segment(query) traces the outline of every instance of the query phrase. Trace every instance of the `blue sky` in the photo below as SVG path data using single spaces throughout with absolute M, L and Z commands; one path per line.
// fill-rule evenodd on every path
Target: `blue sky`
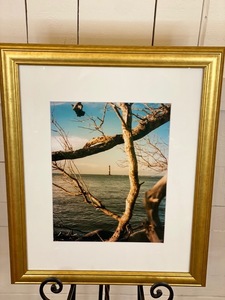
M 77 117 L 72 108 L 73 102 L 51 102 L 51 113 L 56 121 L 57 121 L 64 130 L 68 137 L 72 145 L 74 150 L 81 148 L 85 145 L 85 143 L 94 137 L 100 136 L 101 134 L 91 129 L 92 122 L 88 119 L 93 116 L 99 125 L 100 121 L 96 118 L 102 118 L 104 107 L 106 103 L 96 102 L 91 103 L 89 102 L 82 102 L 85 113 L 84 117 Z M 119 145 L 108 151 L 88 157 L 76 160 L 75 162 L 81 174 L 107 174 L 109 164 L 111 167 L 112 174 L 123 175 L 128 174 L 128 169 L 120 166 L 125 159 L 125 155 L 122 149 L 124 145 Z M 107 135 L 121 134 L 121 125 L 120 121 L 113 110 L 111 108 L 107 110 L 104 126 L 104 134 Z M 169 122 L 155 130 L 150 134 L 158 137 L 168 144 L 169 140 Z M 62 149 L 58 141 L 58 133 L 52 130 L 52 151 L 62 150 Z M 142 103 L 135 103 L 132 107 L 134 110 L 135 108 L 140 115 L 140 110 L 143 105 Z M 145 169 L 139 168 L 140 175 L 149 175 L 152 171 Z M 134 121 L 134 127 L 138 124 Z

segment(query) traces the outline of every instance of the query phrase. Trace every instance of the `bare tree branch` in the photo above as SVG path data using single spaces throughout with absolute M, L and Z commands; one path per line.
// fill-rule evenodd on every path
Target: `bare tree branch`
M 52 162 L 54 169 L 59 171 L 72 181 L 72 183 L 74 188 L 79 190 L 79 194 L 83 197 L 84 202 L 90 204 L 95 208 L 103 212 L 104 214 L 109 216 L 118 221 L 120 220 L 120 216 L 113 212 L 107 209 L 103 203 L 91 194 L 80 178 L 76 178 L 76 175 L 71 175 L 74 174 L 74 170 L 75 166 L 73 167 L 71 166 L 66 168 L 69 168 L 69 171 L 66 171 L 65 164 L 62 168 L 57 162 Z M 59 188 L 63 190 L 65 191 L 63 192 L 69 193 L 77 197 L 77 193 L 72 193 L 60 186 L 56 186 Z
M 115 134 L 117 135 L 100 137 L 93 139 L 84 146 L 86 147 L 73 151 L 56 151 L 52 153 L 52 161 L 57 161 L 67 159 L 71 160 L 72 159 L 76 159 L 85 157 L 106 151 L 107 150 L 111 149 L 116 146 L 124 143 L 123 134 Z M 155 112 L 144 117 L 132 131 L 132 136 L 134 141 L 138 140 L 142 138 L 155 129 L 164 124 L 170 120 L 170 105 L 164 105 L 159 108 L 155 109 Z

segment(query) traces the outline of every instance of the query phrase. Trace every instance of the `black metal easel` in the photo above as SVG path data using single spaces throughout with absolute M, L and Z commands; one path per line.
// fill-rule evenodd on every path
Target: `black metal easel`
M 63 284 L 59 279 L 54 277 L 50 277 L 43 281 L 40 286 L 39 291 L 40 295 L 43 300 L 51 300 L 44 294 L 44 289 L 47 284 L 51 284 L 51 292 L 55 294 L 61 293 L 63 289 Z M 169 294 L 167 300 L 172 300 L 174 297 L 174 293 L 172 288 L 169 284 L 162 282 L 161 282 L 153 284 L 150 288 L 150 296 L 155 299 L 156 299 L 160 298 L 163 294 L 162 290 L 159 288 L 163 287 L 166 288 L 169 292 Z M 110 285 L 99 285 L 99 287 L 98 300 L 103 300 L 103 296 L 105 300 L 109 300 L 110 298 Z M 76 284 L 71 284 L 69 292 L 67 298 L 67 300 L 76 300 Z M 137 300 L 145 300 L 144 290 L 142 285 L 138 285 L 137 288 Z

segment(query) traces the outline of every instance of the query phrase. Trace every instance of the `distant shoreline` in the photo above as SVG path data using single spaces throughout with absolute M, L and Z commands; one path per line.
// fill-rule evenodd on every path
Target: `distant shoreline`
M 110 174 L 112 175 L 106 174 L 101 174 L 89 173 L 91 174 L 86 173 L 82 174 L 83 173 L 79 173 L 78 175 L 83 176 L 102 176 L 113 177 L 117 176 L 124 177 L 129 177 L 129 175 L 125 174 Z M 145 177 L 160 178 L 164 175 L 163 174 L 161 175 L 137 175 L 140 177 Z M 55 175 L 61 175 L 62 173 L 58 171 L 53 171 L 52 174 Z

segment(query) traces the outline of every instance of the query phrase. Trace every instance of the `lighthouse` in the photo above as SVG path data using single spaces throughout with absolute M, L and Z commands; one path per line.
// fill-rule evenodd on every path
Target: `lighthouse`
M 108 174 L 110 177 L 111 173 L 111 166 L 109 164 L 109 170 Z

